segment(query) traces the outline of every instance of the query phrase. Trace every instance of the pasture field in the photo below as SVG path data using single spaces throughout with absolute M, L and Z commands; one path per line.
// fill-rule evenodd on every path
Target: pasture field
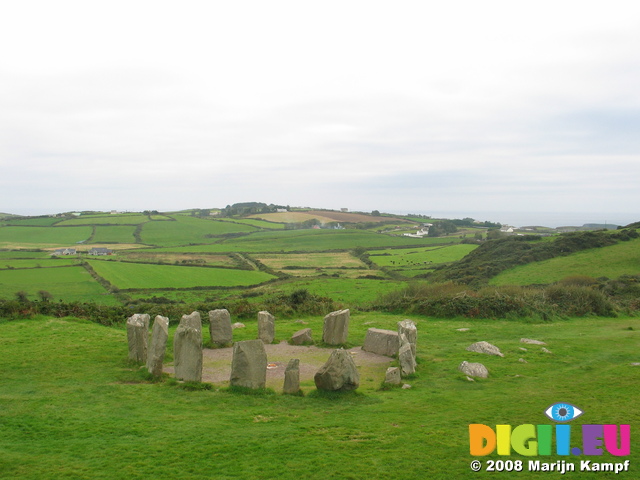
M 282 253 L 287 252 L 345 250 L 353 249 L 359 246 L 365 248 L 380 248 L 390 246 L 420 246 L 450 243 L 451 239 L 444 238 L 420 239 L 382 235 L 361 230 L 290 230 L 279 232 L 257 232 L 247 236 L 227 240 L 211 245 L 196 245 L 181 247 L 158 248 L 150 251 L 164 252 L 168 251 L 179 252 L 212 252 Z
M 377 265 L 381 267 L 386 267 L 390 270 L 409 277 L 425 273 L 438 264 L 447 263 L 459 260 L 475 249 L 478 245 L 464 244 L 457 244 L 455 245 L 439 246 L 416 249 L 396 249 L 374 250 L 369 251 L 369 259 Z
M 120 225 L 118 226 L 99 226 L 95 227 L 95 233 L 91 239 L 91 243 L 122 243 L 126 244 L 135 243 L 134 232 L 136 228 L 135 226 L 125 225 Z
M 207 235 L 217 236 L 234 233 L 247 233 L 256 231 L 257 227 L 230 222 L 217 220 L 197 218 L 186 215 L 174 215 L 176 222 L 162 221 L 145 223 L 142 229 L 141 238 L 145 244 L 166 246 L 177 245 L 182 245 L 217 242 L 221 238 L 207 237 Z
M 93 301 L 101 304 L 114 305 L 119 302 L 111 295 L 81 266 L 67 266 L 69 267 L 51 268 L 17 269 L 13 270 L 0 270 L 0 297 L 7 299 L 13 298 L 16 292 L 23 291 L 27 293 L 29 298 L 33 300 L 38 298 L 37 293 L 41 290 L 48 291 L 52 295 L 54 300 L 61 300 L 69 302 L 76 301 L 88 302 Z
M 271 280 L 273 276 L 263 272 L 210 267 L 164 265 L 129 263 L 109 261 L 91 260 L 90 263 L 96 273 L 120 289 L 147 289 L 170 288 L 217 287 L 226 287 L 256 285 Z
M 49 217 L 34 217 L 30 218 L 10 219 L 0 220 L 0 226 L 4 224 L 6 225 L 23 226 L 51 226 L 56 223 L 61 221 L 61 218 Z
M 5 250 L 0 250 L 0 261 L 3 259 L 17 259 L 40 258 L 51 258 L 50 252 L 38 251 L 33 251 L 21 250 L 17 251 Z
M 559 257 L 515 267 L 499 274 L 490 280 L 490 285 L 516 285 L 547 284 L 555 282 L 569 276 L 582 275 L 586 276 L 616 278 L 622 275 L 637 275 L 640 271 L 640 238 L 610 246 L 580 251 L 564 257 Z
M 236 219 L 230 220 L 220 219 L 220 221 L 229 221 L 233 223 L 236 223 L 248 225 L 263 229 L 272 230 L 285 230 L 285 223 L 277 223 L 251 218 L 243 218 L 241 219 Z
M 363 368 L 357 394 L 318 395 L 312 386 L 304 385 L 305 397 L 285 396 L 279 391 L 257 395 L 239 394 L 216 385 L 193 391 L 181 388 L 171 380 L 150 384 L 136 367 L 128 364 L 125 326 L 106 327 L 71 318 L 55 319 L 40 317 L 29 320 L 0 321 L 3 380 L 0 384 L 0 477 L 19 480 L 83 478 L 100 479 L 261 479 L 296 480 L 355 479 L 442 480 L 493 477 L 532 480 L 545 475 L 527 470 L 527 460 L 576 462 L 630 462 L 630 470 L 617 475 L 605 472 L 568 472 L 566 477 L 593 480 L 618 478 L 633 479 L 640 477 L 640 452 L 632 439 L 630 456 L 544 456 L 526 457 L 513 453 L 507 456 L 472 457 L 469 452 L 469 424 L 480 423 L 490 425 L 555 424 L 542 413 L 553 403 L 568 402 L 585 412 L 572 423 L 571 446 L 581 445 L 581 424 L 631 424 L 632 438 L 640 422 L 640 397 L 633 394 L 637 389 L 638 368 L 629 365 L 640 360 L 637 349 L 640 319 L 576 319 L 542 324 L 519 321 L 441 320 L 417 317 L 419 372 L 406 380 L 413 388 L 380 390 L 383 372 Z M 373 314 L 352 315 L 349 342 L 360 346 L 368 327 L 393 328 L 403 316 Z M 524 471 L 497 473 L 470 471 L 471 460 L 523 461 Z M 489 378 L 470 382 L 456 369 L 462 360 L 483 362 L 491 372 Z M 468 352 L 464 348 L 482 339 L 500 347 L 505 358 Z M 276 337 L 286 338 L 301 326 L 293 321 L 277 321 Z M 545 341 L 551 354 L 542 353 L 539 346 L 528 345 L 526 353 L 520 350 L 522 336 Z M 255 320 L 233 334 L 236 340 L 255 338 Z M 316 337 L 322 329 L 321 317 L 305 318 Z M 166 360 L 172 362 L 172 341 L 177 319 L 173 318 Z M 469 327 L 469 332 L 456 332 L 456 328 Z
M 149 217 L 141 214 L 114 214 L 112 215 L 102 215 L 98 216 L 94 215 L 83 215 L 79 217 L 65 220 L 57 224 L 57 226 L 97 225 L 136 225 L 147 222 L 149 221 Z
M 12 247 L 18 245 L 22 248 L 40 248 L 62 246 L 62 247 L 71 246 L 77 243 L 85 241 L 91 236 L 92 230 L 91 226 L 65 227 L 38 227 L 26 226 L 22 227 L 14 226 L 8 226 L 4 227 L 0 227 L 0 246 Z
M 8 258 L 4 259 L 0 256 L 0 269 L 21 268 L 39 268 L 56 267 L 72 265 L 78 262 L 78 259 L 73 256 L 67 256 L 69 257 L 55 258 L 43 258 L 21 259 L 12 259 Z

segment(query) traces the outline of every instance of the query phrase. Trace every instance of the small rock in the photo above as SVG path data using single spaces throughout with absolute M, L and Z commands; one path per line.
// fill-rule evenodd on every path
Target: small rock
M 457 331 L 462 332 L 466 332 L 470 330 L 469 328 L 458 328 Z
M 502 357 L 505 355 L 500 352 L 499 348 L 485 341 L 480 341 L 482 342 L 477 342 L 469 346 L 466 350 L 479 353 L 483 353 L 491 355 L 496 355 Z
M 401 379 L 400 368 L 398 367 L 389 367 L 386 372 L 385 377 L 385 382 L 383 382 L 387 384 L 398 385 L 401 383 Z
M 519 359 L 518 361 L 522 363 L 529 363 L 523 358 L 519 358 Z
M 407 383 L 403 384 L 401 388 L 404 389 L 409 389 L 413 387 L 409 384 L 405 384 Z
M 243 323 L 239 322 L 235 322 L 232 326 L 233 329 L 241 328 L 245 328 L 245 325 Z
M 525 338 L 521 338 L 520 341 L 522 343 L 529 344 L 542 345 L 546 345 L 546 343 L 544 342 L 532 339 Z
M 296 345 L 313 344 L 312 332 L 310 328 L 306 328 L 295 332 L 292 336 L 290 341 L 292 345 Z
M 303 325 L 307 325 L 308 323 L 308 322 L 301 320 L 295 320 L 294 324 L 295 323 Z
M 528 349 L 523 347 L 519 347 L 519 349 L 522 351 L 526 351 L 524 352 L 528 351 Z
M 630 364 L 632 366 L 640 366 L 640 363 L 639 362 L 635 362 Z
M 544 353 L 552 354 L 550 353 L 553 353 L 544 347 L 542 347 L 541 350 Z
M 468 376 L 466 376 L 466 379 L 471 382 L 475 382 L 476 381 L 472 378 Z

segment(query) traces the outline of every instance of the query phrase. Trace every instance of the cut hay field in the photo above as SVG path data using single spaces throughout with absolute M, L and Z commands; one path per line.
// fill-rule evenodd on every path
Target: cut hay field
M 33 300 L 38 298 L 38 292 L 42 290 L 47 291 L 52 295 L 54 300 L 61 300 L 69 302 L 76 301 L 88 302 L 93 301 L 101 304 L 114 305 L 118 303 L 116 299 L 105 290 L 98 282 L 93 279 L 86 269 L 81 266 L 68 266 L 70 267 L 0 270 L 0 297 L 7 299 L 13 298 L 16 292 L 23 291 L 27 293 L 29 298 Z
M 640 238 L 606 247 L 591 249 L 575 253 L 568 256 L 560 257 L 516 267 L 501 273 L 490 280 L 491 285 L 517 285 L 546 284 L 556 282 L 568 276 L 589 276 L 594 278 L 601 277 L 616 278 L 622 275 L 638 275 L 640 271 Z
M 298 267 L 314 269 L 331 268 L 355 268 L 366 269 L 366 265 L 360 260 L 347 252 L 334 252 L 330 253 L 318 253 L 296 254 L 278 254 L 256 255 L 255 258 L 262 263 L 275 270 L 281 270 L 294 269 Z
M 631 470 L 617 475 L 605 472 L 569 472 L 566 477 L 590 480 L 640 478 L 640 454 L 633 439 L 640 424 L 640 399 L 636 394 L 639 368 L 630 365 L 640 361 L 637 348 L 640 323 L 638 319 L 570 319 L 562 322 L 538 324 L 519 321 L 439 320 L 417 317 L 419 372 L 407 381 L 413 388 L 380 390 L 380 372 L 363 370 L 359 394 L 323 396 L 307 385 L 305 397 L 283 396 L 278 388 L 273 394 L 243 395 L 212 384 L 209 390 L 188 391 L 171 381 L 149 383 L 137 368 L 127 363 L 126 330 L 122 327 L 106 327 L 70 318 L 56 319 L 41 317 L 29 320 L 0 321 L 0 345 L 3 377 L 0 383 L 0 477 L 14 480 L 105 479 L 240 480 L 354 479 L 441 480 L 495 477 L 528 480 L 554 476 L 538 472 L 476 473 L 470 470 L 471 460 L 496 460 L 557 462 L 630 462 Z M 580 426 L 588 424 L 631 424 L 631 453 L 628 457 L 600 456 L 506 456 L 472 457 L 469 452 L 468 424 L 479 423 L 490 425 L 555 424 L 542 412 L 557 402 L 567 402 L 583 410 L 583 415 L 572 422 L 571 446 L 581 445 Z M 352 316 L 349 341 L 359 345 L 368 327 L 393 328 L 402 316 L 370 314 Z M 484 362 L 491 376 L 470 383 L 456 368 L 462 360 Z M 464 348 L 479 340 L 487 340 L 501 348 L 504 358 L 468 352 Z M 287 338 L 301 324 L 276 320 L 278 338 Z M 545 341 L 551 355 L 532 345 L 520 351 L 522 336 Z M 233 334 L 238 341 L 255 337 L 255 320 Z M 321 317 L 305 318 L 316 337 L 321 330 Z M 171 341 L 177 319 L 173 318 L 167 361 L 172 359 Z M 471 328 L 467 333 L 455 330 L 462 327 Z
M 262 219 L 268 222 L 284 223 L 299 223 L 315 219 L 324 224 L 334 222 L 334 220 L 321 214 L 310 214 L 309 212 L 291 211 L 292 212 L 269 213 L 252 215 L 248 218 Z
M 129 263 L 109 261 L 91 260 L 90 264 L 96 273 L 120 289 L 142 289 L 212 287 L 226 287 L 256 285 L 275 278 L 273 276 L 263 272 L 210 267 L 180 266 L 170 265 L 159 265 L 144 263 Z

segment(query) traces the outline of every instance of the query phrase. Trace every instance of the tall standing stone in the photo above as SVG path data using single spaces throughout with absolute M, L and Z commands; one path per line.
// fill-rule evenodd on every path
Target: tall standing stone
M 402 377 L 415 373 L 416 365 L 416 361 L 411 348 L 411 345 L 407 338 L 405 334 L 400 334 L 400 348 L 398 354 L 398 359 L 400 364 L 401 374 Z
M 217 309 L 215 310 L 209 311 L 209 318 L 210 322 L 209 327 L 210 335 L 212 343 L 217 346 L 223 346 L 231 344 L 233 340 L 231 317 L 227 309 Z
M 148 353 L 146 367 L 150 374 L 157 377 L 162 375 L 163 364 L 168 337 L 168 330 L 169 318 L 158 315 L 155 318 L 152 330 L 151 341 Z
M 347 342 L 349 322 L 350 318 L 350 310 L 348 309 L 333 312 L 325 316 L 323 328 L 323 342 L 329 345 L 342 345 Z
M 291 359 L 286 367 L 285 374 L 283 392 L 285 394 L 290 394 L 294 395 L 300 393 L 299 370 L 299 359 Z
M 266 383 L 267 357 L 263 341 L 259 339 L 236 342 L 233 346 L 233 352 L 230 381 L 230 386 L 237 386 L 255 389 L 265 388 Z
M 199 312 L 195 311 L 190 315 L 183 315 L 174 337 L 174 357 L 175 377 L 180 380 L 199 382 L 202 380 L 202 325 Z
M 417 328 L 414 322 L 408 319 L 398 322 L 398 335 L 404 334 L 409 341 L 414 358 L 416 357 L 417 337 Z
M 266 344 L 270 344 L 274 341 L 275 335 L 275 319 L 273 315 L 266 311 L 259 311 L 258 314 L 258 337 Z
M 359 383 L 359 374 L 356 366 L 349 352 L 342 349 L 335 349 L 327 361 L 314 376 L 314 381 L 318 390 L 333 391 L 345 391 L 358 389 Z
M 128 358 L 133 361 L 140 363 L 146 362 L 147 358 L 148 336 L 149 314 L 135 314 L 127 319 Z

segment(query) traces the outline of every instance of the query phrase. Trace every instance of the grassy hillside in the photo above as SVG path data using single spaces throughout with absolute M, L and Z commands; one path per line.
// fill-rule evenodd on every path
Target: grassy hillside
M 546 284 L 556 282 L 566 277 L 573 276 L 582 276 L 615 278 L 625 275 L 636 275 L 640 273 L 640 239 L 633 240 L 605 247 L 586 250 L 563 257 L 559 257 L 512 268 L 503 272 L 491 279 L 490 285 L 517 285 Z
M 542 413 L 551 403 L 568 402 L 585 411 L 572 425 L 572 446 L 579 445 L 581 424 L 630 424 L 633 433 L 640 423 L 640 400 L 635 394 L 639 369 L 629 365 L 640 360 L 637 349 L 640 323 L 638 319 L 580 319 L 548 324 L 502 321 L 433 320 L 417 317 L 419 373 L 408 381 L 412 389 L 379 390 L 382 371 L 364 371 L 358 395 L 318 396 L 311 385 L 304 385 L 305 397 L 282 396 L 277 388 L 274 394 L 246 395 L 231 393 L 220 384 L 190 392 L 172 382 L 148 383 L 136 367 L 127 364 L 126 330 L 69 319 L 38 318 L 0 323 L 3 380 L 0 384 L 0 477 L 18 480 L 79 478 L 176 479 L 344 479 L 474 479 L 491 474 L 470 471 L 468 425 L 472 423 L 496 424 L 554 424 Z M 404 316 L 370 314 L 353 316 L 349 341 L 360 345 L 367 327 L 392 328 Z M 589 459 L 600 462 L 631 461 L 631 470 L 620 475 L 621 479 L 640 476 L 640 453 L 633 442 L 630 457 L 585 457 L 535 456 L 535 460 L 576 462 Z M 490 378 L 469 383 L 456 369 L 462 360 L 483 362 L 490 371 Z M 468 352 L 464 348 L 479 340 L 487 340 L 501 348 L 505 358 Z M 285 338 L 301 326 L 294 321 L 277 321 L 277 337 Z M 552 353 L 544 353 L 539 346 L 519 344 L 522 337 L 544 340 Z M 239 339 L 255 338 L 255 321 L 233 334 Z M 575 472 L 572 477 L 589 480 L 615 477 L 597 472 Z M 537 480 L 541 473 L 524 471 L 499 477 Z M 514 453 L 510 456 L 479 457 L 486 464 L 486 460 L 530 460 Z M 320 318 L 305 318 L 314 332 L 321 331 Z M 170 344 L 166 361 L 172 361 Z

